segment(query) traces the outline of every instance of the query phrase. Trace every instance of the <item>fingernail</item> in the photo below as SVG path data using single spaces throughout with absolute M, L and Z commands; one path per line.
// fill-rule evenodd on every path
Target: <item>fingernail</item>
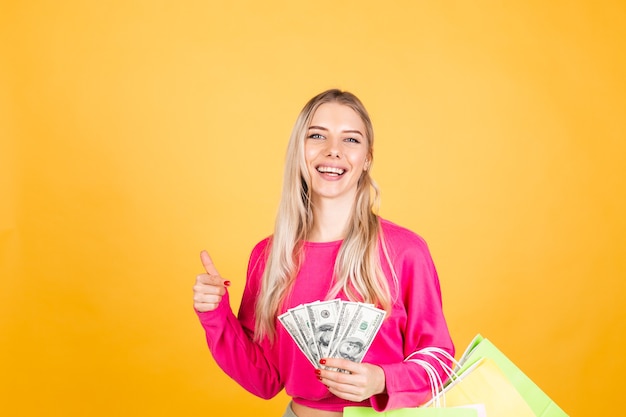
M 320 361 L 320 365 L 321 363 L 322 365 L 326 364 L 326 360 L 324 359 L 320 359 L 319 363 Z
M 321 375 L 321 370 L 317 369 L 315 371 L 316 376 L 317 375 Z
M 322 381 L 322 377 L 320 376 L 319 376 L 316 378 L 320 381 Z
M 228 281 L 224 281 L 224 286 L 229 287 L 231 284 L 231 282 L 227 280 Z

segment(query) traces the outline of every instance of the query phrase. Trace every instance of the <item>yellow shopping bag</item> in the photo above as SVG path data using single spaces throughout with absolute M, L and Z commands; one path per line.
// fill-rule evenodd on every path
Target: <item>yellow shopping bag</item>
M 456 372 L 461 373 L 472 365 L 481 358 L 486 357 L 491 359 L 495 362 L 533 411 L 537 417 L 567 417 L 568 415 L 544 392 L 525 374 L 501 351 L 489 340 L 478 334 L 472 341 L 467 348 L 465 352 L 459 360 L 459 365 Z
M 460 406 L 479 403 L 484 405 L 487 417 L 535 417 L 534 413 L 526 402 L 492 359 L 482 358 L 466 370 L 455 379 L 427 405 L 431 407 L 435 400 L 440 400 L 448 407 Z

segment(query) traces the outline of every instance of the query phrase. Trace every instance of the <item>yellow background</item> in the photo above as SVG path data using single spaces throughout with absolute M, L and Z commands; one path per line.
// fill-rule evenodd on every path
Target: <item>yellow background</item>
M 271 232 L 279 194 L 285 146 L 295 117 L 306 100 L 323 89 L 337 87 L 354 91 L 370 110 L 377 135 L 374 175 L 383 190 L 382 215 L 423 235 L 429 243 L 441 277 L 445 311 L 459 354 L 477 331 L 491 339 L 572 416 L 610 415 L 623 407 L 625 308 L 626 5 L 621 1 L 418 2 L 330 1 L 166 2 L 136 1 L 3 1 L 0 9 L 0 414 L 8 416 L 105 416 L 280 415 L 288 399 L 284 394 L 269 402 L 255 398 L 226 377 L 213 362 L 192 309 L 191 286 L 201 267 L 197 253 L 208 248 L 222 274 L 231 280 L 235 308 L 244 285 L 247 257 L 253 245 Z

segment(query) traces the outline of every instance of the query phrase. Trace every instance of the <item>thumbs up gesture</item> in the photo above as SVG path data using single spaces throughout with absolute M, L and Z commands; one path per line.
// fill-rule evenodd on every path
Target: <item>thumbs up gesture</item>
M 224 280 L 220 275 L 214 265 L 212 260 L 206 251 L 202 251 L 200 257 L 206 273 L 201 274 L 196 277 L 196 282 L 193 288 L 194 296 L 194 308 L 199 312 L 206 312 L 215 310 L 218 306 L 222 298 L 226 291 L 226 287 L 230 286 L 230 281 Z

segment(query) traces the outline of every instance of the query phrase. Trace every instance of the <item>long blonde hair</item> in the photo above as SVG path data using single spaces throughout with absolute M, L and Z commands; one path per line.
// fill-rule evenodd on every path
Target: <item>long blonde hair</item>
M 321 93 L 309 100 L 300 113 L 293 128 L 287 150 L 282 193 L 274 230 L 269 247 L 269 251 L 256 306 L 255 340 L 260 340 L 266 336 L 273 340 L 276 332 L 275 325 L 276 317 L 292 286 L 298 272 L 302 258 L 302 243 L 307 240 L 313 224 L 310 181 L 304 154 L 304 141 L 313 116 L 318 107 L 324 103 L 335 102 L 350 107 L 359 115 L 365 126 L 365 133 L 371 160 L 374 138 L 372 124 L 367 111 L 359 99 L 353 93 L 332 89 Z M 383 274 L 379 259 L 378 244 L 382 244 L 388 263 L 389 259 L 382 237 L 380 223 L 376 212 L 379 202 L 379 189 L 371 177 L 368 170 L 364 170 L 359 180 L 353 213 L 345 231 L 345 236 L 338 254 L 334 269 L 334 284 L 326 298 L 334 298 L 342 290 L 350 300 L 376 304 L 389 312 L 392 304 L 390 288 L 387 280 Z

